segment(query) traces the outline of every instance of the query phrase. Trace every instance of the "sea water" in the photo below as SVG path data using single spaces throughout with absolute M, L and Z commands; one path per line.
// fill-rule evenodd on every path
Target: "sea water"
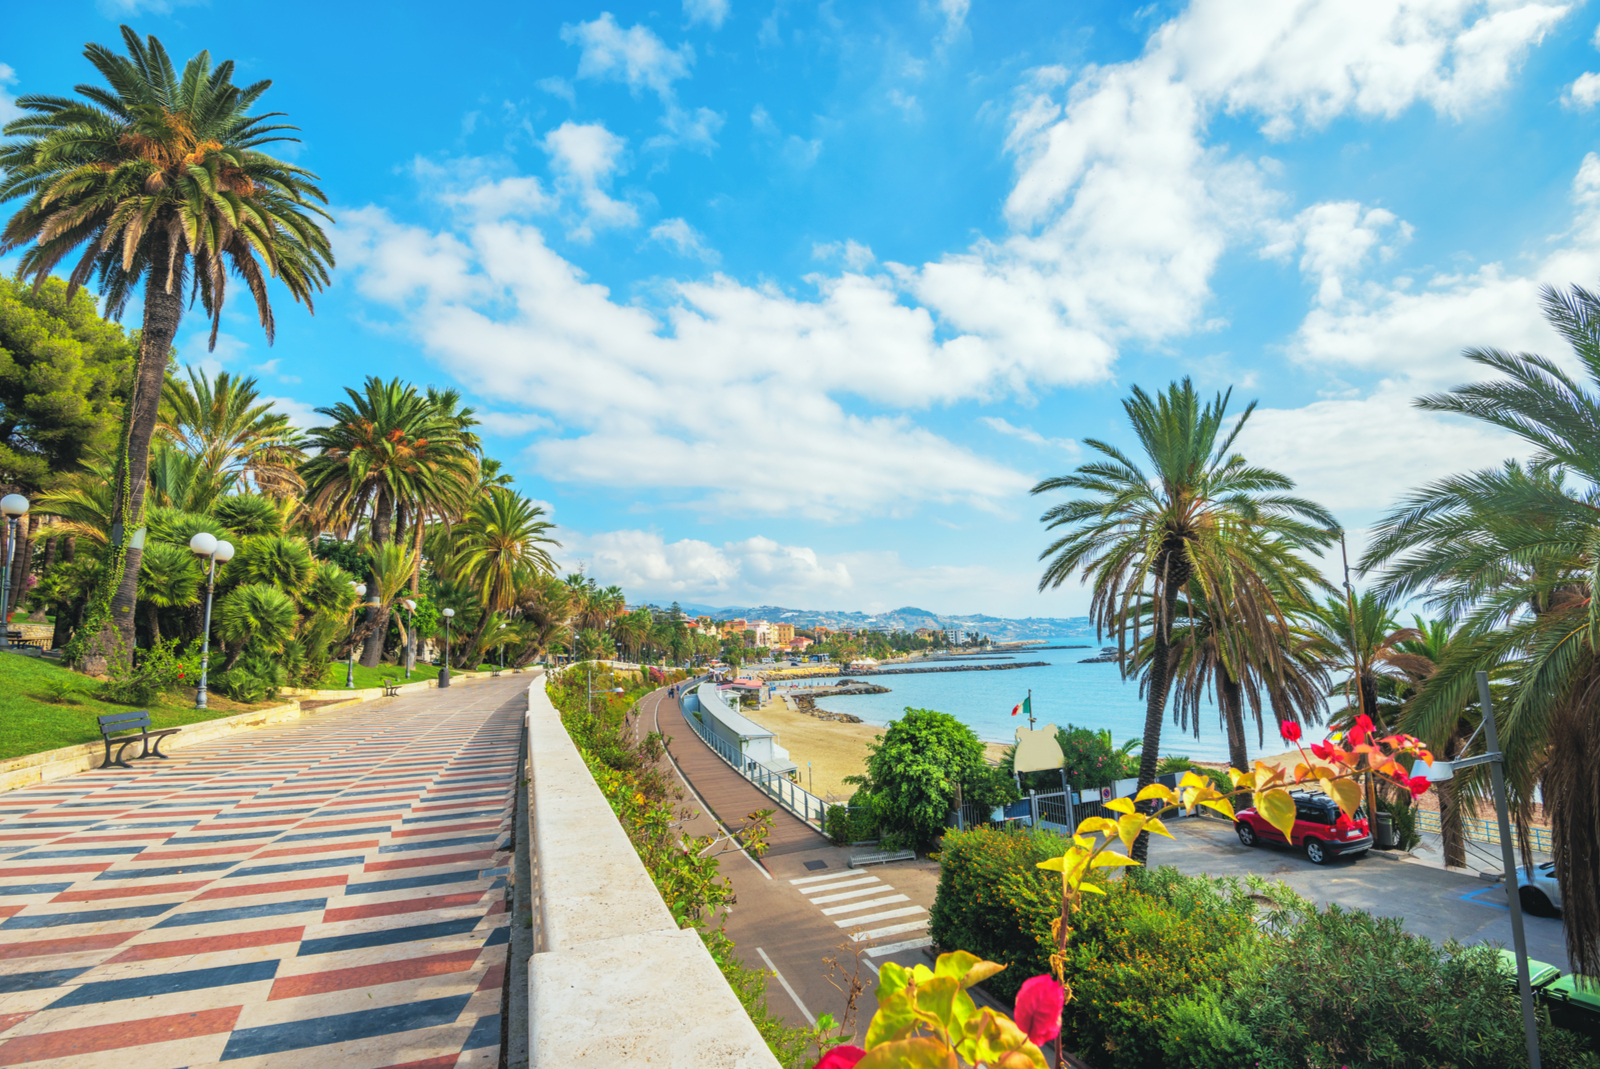
M 820 709 L 859 716 L 867 724 L 884 725 L 900 716 L 906 707 L 931 709 L 947 713 L 969 725 L 982 740 L 1012 744 L 1016 727 L 1028 725 L 1025 718 L 1010 711 L 1031 693 L 1033 714 L 1038 727 L 1048 723 L 1110 730 L 1116 747 L 1143 736 L 1146 707 L 1136 678 L 1123 679 L 1117 662 L 1079 663 L 1099 653 L 1099 644 L 1089 648 L 1007 651 L 1007 657 L 956 658 L 924 662 L 929 666 L 1046 662 L 1045 666 L 991 671 L 907 673 L 900 677 L 888 674 L 900 666 L 884 665 L 885 673 L 853 678 L 890 688 L 887 694 L 825 696 L 815 700 Z M 1180 754 L 1197 760 L 1226 761 L 1228 745 L 1214 704 L 1207 702 L 1199 712 L 1200 737 L 1174 724 L 1170 704 L 1162 726 L 1161 755 Z M 1256 743 L 1255 723 L 1247 715 L 1246 726 L 1251 760 L 1262 752 Z M 1277 753 L 1283 748 L 1269 723 L 1266 753 Z M 824 686 L 835 683 L 838 677 L 810 677 L 799 685 Z M 1051 646 L 1080 643 L 1082 639 L 1061 639 L 1045 643 Z

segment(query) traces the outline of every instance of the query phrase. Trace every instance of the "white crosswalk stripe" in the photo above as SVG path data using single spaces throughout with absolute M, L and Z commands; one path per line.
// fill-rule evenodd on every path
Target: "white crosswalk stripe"
M 894 893 L 894 888 L 876 876 L 868 876 L 856 870 L 791 879 L 790 884 L 810 902 L 817 905 L 821 914 L 834 919 L 834 925 L 851 931 L 850 940 L 859 943 L 925 931 L 929 921 L 926 910 L 919 904 L 890 909 L 879 908 L 910 901 L 907 895 Z M 925 935 L 866 948 L 867 956 L 876 958 L 898 951 L 916 949 L 931 945 L 931 938 Z M 863 927 L 885 921 L 901 921 L 872 928 Z

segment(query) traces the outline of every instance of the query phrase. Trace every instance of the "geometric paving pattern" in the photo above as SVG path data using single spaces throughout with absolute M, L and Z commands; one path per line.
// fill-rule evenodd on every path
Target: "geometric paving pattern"
M 38 788 L 0 794 L 0 1065 L 39 1069 L 180 1069 L 201 1065 L 343 1069 L 491 1067 L 498 1064 L 507 926 L 505 894 L 512 796 L 527 683 L 507 680 L 352 707 L 178 751 L 168 760 L 81 774 Z

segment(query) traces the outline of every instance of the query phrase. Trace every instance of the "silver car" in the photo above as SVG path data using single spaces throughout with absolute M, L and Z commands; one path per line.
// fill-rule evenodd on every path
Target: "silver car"
M 1554 872 L 1554 862 L 1546 862 L 1530 867 L 1523 866 L 1517 870 L 1518 888 L 1521 908 L 1526 914 L 1545 917 L 1556 915 L 1563 908 L 1559 884 Z

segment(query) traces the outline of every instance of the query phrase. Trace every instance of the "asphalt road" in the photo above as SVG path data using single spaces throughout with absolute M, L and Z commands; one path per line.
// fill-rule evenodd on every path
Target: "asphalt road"
M 1510 915 L 1503 886 L 1470 876 L 1370 853 L 1361 859 L 1336 860 L 1324 866 L 1313 865 L 1300 851 L 1283 846 L 1242 847 L 1228 823 L 1203 818 L 1169 822 L 1175 839 L 1152 837 L 1149 861 L 1153 865 L 1169 865 L 1188 875 L 1237 876 L 1254 873 L 1284 882 L 1301 895 L 1321 905 L 1332 903 L 1378 915 L 1403 918 L 1405 930 L 1442 942 L 1450 937 L 1469 945 L 1487 941 L 1511 947 Z M 1569 970 L 1561 919 L 1524 916 L 1530 957 Z

